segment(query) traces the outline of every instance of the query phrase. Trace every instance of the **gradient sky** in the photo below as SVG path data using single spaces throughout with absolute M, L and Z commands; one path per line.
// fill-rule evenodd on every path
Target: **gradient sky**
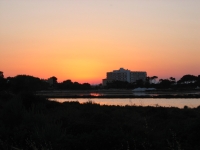
M 106 72 L 119 69 L 121 67 L 134 71 L 146 71 L 148 76 L 152 76 L 156 75 L 160 78 L 168 78 L 172 76 L 178 79 L 186 74 L 200 75 L 200 0 L 33 0 L 0 0 L 0 71 L 3 71 L 5 77 L 21 74 L 25 74 L 35 76 L 41 78 L 48 78 L 52 76 L 56 76 L 59 82 L 68 79 L 82 83 L 87 82 L 92 84 L 97 83 L 101 83 L 101 80 L 106 77 Z

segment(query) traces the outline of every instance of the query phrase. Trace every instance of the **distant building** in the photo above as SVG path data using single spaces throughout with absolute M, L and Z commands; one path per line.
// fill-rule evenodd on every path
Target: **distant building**
M 130 82 L 133 83 L 131 82 L 136 82 L 137 80 L 141 80 L 145 81 L 147 76 L 147 73 L 143 71 L 131 71 L 130 74 Z
M 132 83 L 138 81 L 136 80 L 141 80 L 145 81 L 146 77 L 147 77 L 147 73 L 143 71 L 131 71 L 127 69 L 126 71 L 124 68 L 120 68 L 119 70 L 114 70 L 111 72 L 107 72 L 107 78 L 102 80 L 103 83 L 102 83 L 104 87 L 107 83 L 107 82 L 111 82 L 116 80 L 121 81 L 127 81 L 128 83 Z
M 51 84 L 51 86 L 56 84 L 57 82 L 57 78 L 53 76 L 54 77 L 51 77 L 47 79 L 47 84 L 48 82 L 50 86 Z
M 4 76 L 2 71 L 0 71 L 0 78 L 4 78 Z
M 102 85 L 105 86 L 106 86 L 107 80 L 108 79 L 103 79 L 102 81 Z

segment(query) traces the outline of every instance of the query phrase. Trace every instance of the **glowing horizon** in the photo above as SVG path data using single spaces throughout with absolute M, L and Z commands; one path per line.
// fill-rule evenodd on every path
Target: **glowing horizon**
M 46 79 L 52 76 L 56 76 L 59 82 L 69 79 L 81 83 L 87 82 L 93 84 L 99 84 L 106 76 L 106 72 L 117 70 L 121 67 L 134 71 L 146 71 L 148 76 L 158 76 L 158 78 L 168 78 L 172 76 L 178 79 L 186 74 L 199 75 L 200 53 L 200 1 L 197 0 L 187 1 L 178 0 L 174 1 L 159 1 L 155 0 L 149 1 L 142 0 L 129 1 L 131 0 L 119 1 L 89 0 L 83 1 L 79 0 L 75 1 L 41 1 L 37 0 L 33 1 L 25 1 L 21 0 L 17 1 L 12 0 L 8 1 L 2 0 L 0 4 L 0 71 L 3 71 L 5 77 L 26 74 Z

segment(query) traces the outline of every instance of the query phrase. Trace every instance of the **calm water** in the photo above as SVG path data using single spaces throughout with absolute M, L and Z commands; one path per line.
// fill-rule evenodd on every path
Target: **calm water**
M 182 98 L 178 99 L 179 98 L 172 98 L 168 99 L 164 98 L 51 98 L 50 100 L 61 102 L 72 101 L 77 101 L 81 103 L 87 102 L 90 101 L 97 103 L 101 105 L 119 105 L 123 106 L 127 105 L 146 106 L 154 106 L 173 107 L 177 107 L 182 108 L 185 106 L 187 106 L 193 108 L 200 106 L 200 99 L 190 98 L 185 98 L 187 99 Z
M 65 90 L 61 91 L 55 90 L 57 91 L 41 91 L 37 93 L 40 95 L 51 97 L 56 97 L 64 96 L 62 97 L 69 96 L 94 96 L 98 98 L 100 96 L 129 96 L 127 95 L 134 96 L 155 96 L 170 95 L 174 96 L 179 95 L 185 95 L 187 96 L 189 94 L 196 95 L 200 95 L 200 90 L 186 91 L 160 91 L 142 92 L 134 92 L 131 90 L 101 90 L 92 92 L 90 91 L 75 91 Z

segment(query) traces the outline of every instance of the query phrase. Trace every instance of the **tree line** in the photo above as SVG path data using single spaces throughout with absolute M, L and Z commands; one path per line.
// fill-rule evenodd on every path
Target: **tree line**
M 92 86 L 88 83 L 84 83 L 82 84 L 77 82 L 73 82 L 69 79 L 62 82 L 57 82 L 57 77 L 53 76 L 46 80 L 36 77 L 28 75 L 18 75 L 14 77 L 10 77 L 4 78 L 3 72 L 1 70 L 0 73 L 0 91 L 5 90 L 9 90 L 14 92 L 27 91 L 51 90 L 88 90 L 92 89 Z M 131 89 L 141 87 L 149 88 L 166 89 L 180 89 L 184 88 L 188 89 L 200 87 L 200 75 L 197 76 L 188 74 L 181 77 L 181 79 L 177 81 L 174 77 L 170 77 L 167 79 L 159 79 L 159 81 L 157 76 L 148 77 L 147 76 L 145 80 L 137 80 L 136 82 L 130 83 L 129 83 L 125 81 L 116 81 L 108 82 L 106 86 L 102 86 L 102 84 L 100 84 L 93 88 L 103 88 L 107 89 L 111 88 L 124 89 Z
M 66 80 L 64 81 L 59 83 L 57 82 L 57 78 L 54 76 L 53 76 L 46 80 L 36 77 L 28 75 L 18 75 L 14 77 L 10 77 L 4 78 L 3 72 L 0 71 L 0 91 L 5 90 L 14 92 L 29 91 L 49 90 L 69 90 L 67 89 L 74 90 L 86 90 L 91 89 L 91 85 L 88 83 L 84 83 L 82 84 L 77 82 L 73 82 L 70 80 Z
M 124 88 L 129 89 L 141 87 L 148 88 L 166 89 L 170 89 L 168 88 L 174 89 L 187 88 L 185 89 L 192 88 L 196 88 L 200 87 L 200 75 L 197 76 L 188 74 L 181 77 L 180 80 L 176 81 L 176 78 L 172 77 L 170 77 L 166 79 L 159 79 L 158 81 L 158 76 L 146 77 L 146 79 L 144 80 L 141 79 L 136 81 L 137 82 L 129 83 L 125 81 L 117 81 L 108 82 L 106 86 L 106 88 Z

